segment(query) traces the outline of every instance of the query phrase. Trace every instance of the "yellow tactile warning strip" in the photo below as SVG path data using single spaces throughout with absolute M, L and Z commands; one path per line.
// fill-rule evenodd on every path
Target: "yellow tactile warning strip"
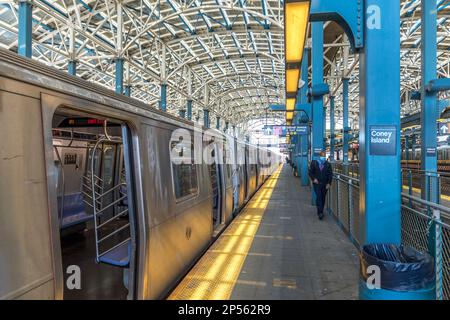
M 259 190 L 244 208 L 241 213 L 230 225 L 203 256 L 167 299 L 172 300 L 226 300 L 230 298 L 234 287 L 239 277 L 243 265 L 251 247 L 253 241 L 278 179 L 282 167 L 281 165 Z

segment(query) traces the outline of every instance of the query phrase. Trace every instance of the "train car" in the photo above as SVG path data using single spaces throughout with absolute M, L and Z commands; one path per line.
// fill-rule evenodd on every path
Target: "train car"
M 0 299 L 156 299 L 165 297 L 214 240 L 214 236 L 230 222 L 237 205 L 241 208 L 257 189 L 257 167 L 251 158 L 256 157 L 257 147 L 236 140 L 229 146 L 204 138 L 203 148 L 211 147 L 212 162 L 197 164 L 192 153 L 193 123 L 167 114 L 137 101 L 4 50 L 0 50 L 0 134 L 3 138 L 0 159 L 0 218 Z M 229 154 L 237 158 L 243 148 L 243 164 L 235 164 L 237 178 L 233 179 L 233 165 L 223 164 L 220 157 L 227 158 Z M 191 141 L 172 140 L 174 132 L 181 129 L 191 137 Z M 173 161 L 178 157 L 189 161 Z M 223 133 L 215 132 L 225 139 Z

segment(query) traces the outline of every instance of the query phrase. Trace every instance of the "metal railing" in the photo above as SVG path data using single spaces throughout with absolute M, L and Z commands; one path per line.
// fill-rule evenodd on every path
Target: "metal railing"
M 403 188 L 401 210 L 401 234 L 402 244 L 410 246 L 422 252 L 429 252 L 436 260 L 436 299 L 450 300 L 450 208 L 447 201 L 441 204 L 430 201 L 434 199 L 432 192 L 438 193 L 441 175 L 425 174 L 423 178 L 427 190 L 425 200 L 421 198 L 421 194 L 414 191 L 412 184 L 412 175 L 409 174 L 408 182 L 411 187 Z M 334 177 L 327 199 L 327 207 L 330 213 L 359 250 L 363 242 L 363 223 L 359 211 L 359 171 L 355 170 L 356 166 L 352 168 L 340 163 L 333 163 Z M 441 199 L 439 192 L 438 202 Z

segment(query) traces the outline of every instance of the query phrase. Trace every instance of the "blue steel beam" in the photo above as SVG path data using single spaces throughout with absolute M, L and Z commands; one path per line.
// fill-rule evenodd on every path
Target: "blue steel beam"
M 323 31 L 324 23 L 322 22 L 313 22 L 312 25 L 312 87 L 323 85 L 324 50 L 324 29 Z M 324 148 L 324 116 L 323 95 L 317 95 L 312 97 L 312 160 L 318 160 L 321 152 Z M 315 203 L 316 196 L 313 189 L 312 196 L 312 203 Z
M 191 100 L 187 100 L 187 107 L 186 105 L 187 113 L 187 119 L 191 121 L 192 119 L 192 105 L 193 101 Z
M 167 110 L 167 84 L 161 84 L 160 87 L 160 93 L 161 97 L 160 104 L 160 110 L 165 111 Z
M 364 26 L 365 39 L 363 48 L 360 53 L 360 131 L 359 135 L 360 145 L 360 206 L 359 219 L 364 222 L 359 231 L 362 239 L 361 244 L 380 243 L 390 243 L 398 245 L 401 243 L 401 226 L 400 211 L 401 207 L 400 126 L 400 29 L 400 0 L 365 0 L 365 7 L 366 16 Z M 373 138 L 379 134 L 384 134 L 385 139 Z
M 313 22 L 312 25 L 312 86 L 314 87 L 323 84 L 323 72 L 324 60 L 323 56 L 324 52 L 323 39 L 323 22 Z M 324 144 L 324 125 L 323 95 L 317 95 L 312 98 L 312 111 L 313 121 L 312 119 L 313 126 L 312 135 L 313 159 L 317 160 L 320 155 L 320 151 L 323 150 Z
M 311 106 L 311 104 L 309 103 L 300 103 L 300 100 L 297 100 L 297 103 L 294 109 L 294 111 L 301 111 L 308 110 Z M 276 112 L 285 112 L 287 111 L 285 105 L 271 105 L 270 107 L 271 111 Z
M 426 86 L 426 92 L 432 94 L 434 94 L 442 91 L 446 91 L 450 90 L 450 78 L 438 78 L 440 79 L 436 79 L 429 81 L 429 82 Z
M 440 89 L 445 89 L 446 81 L 435 80 L 437 75 L 437 57 L 437 8 L 435 0 L 421 0 L 421 17 L 422 21 L 421 36 L 422 45 L 421 48 L 421 69 L 422 73 L 421 104 L 421 169 L 427 172 L 437 172 L 437 125 L 436 125 L 438 114 L 437 97 L 436 92 Z M 431 177 L 426 177 L 422 194 L 423 199 L 437 203 L 441 202 L 438 187 L 437 178 Z M 436 245 L 435 232 L 430 232 L 428 238 L 428 250 L 436 259 Z M 435 230 L 436 226 L 433 220 L 430 230 Z
M 322 96 L 330 93 L 329 87 L 328 84 L 324 83 L 320 83 L 312 86 L 311 91 L 311 95 L 314 97 L 322 97 Z
M 344 164 L 348 164 L 348 154 L 349 134 L 349 129 L 350 131 L 348 118 L 349 108 L 349 79 L 347 78 L 343 78 L 343 93 L 342 91 L 343 99 L 343 160 Z
M 126 85 L 124 91 L 124 95 L 130 97 L 131 95 L 131 87 L 130 85 Z
M 68 67 L 67 65 L 68 71 L 68 73 L 75 76 L 76 75 L 77 67 L 77 62 L 72 60 L 68 62 Z
M 437 24 L 436 1 L 425 0 L 421 2 L 421 18 L 422 22 L 421 37 L 422 42 L 421 53 L 421 67 L 422 71 L 421 88 L 421 154 L 421 169 L 426 171 L 437 172 L 437 126 L 436 124 L 438 116 L 437 111 L 437 97 L 435 93 L 426 90 L 429 82 L 436 79 L 437 73 L 436 65 L 437 47 Z M 428 200 L 438 201 L 438 197 L 435 196 L 435 192 L 426 192 L 430 187 L 427 180 L 425 182 L 425 187 L 422 191 L 422 197 Z M 433 189 L 437 186 L 433 183 L 432 185 Z
M 210 128 L 209 113 L 210 113 L 209 110 L 205 109 L 203 111 L 204 119 L 203 123 L 204 127 L 209 128 Z
M 124 59 L 122 58 L 116 58 L 115 61 L 115 92 L 119 94 L 123 94 L 123 85 L 124 65 Z
M 308 70 L 309 66 L 309 61 L 310 49 L 304 49 L 303 57 L 301 65 L 301 79 L 304 81 L 305 85 L 297 91 L 299 96 L 297 100 L 304 108 L 305 113 L 307 117 L 309 123 L 311 119 L 311 112 L 312 108 L 311 104 L 308 104 L 308 96 L 307 98 L 308 90 L 309 74 Z M 301 186 L 309 186 L 308 165 L 309 161 L 308 157 L 309 153 L 309 136 L 303 136 L 301 139 L 301 155 L 300 170 Z
M 328 21 L 330 20 L 339 23 L 346 33 L 350 41 L 352 48 L 357 49 L 362 48 L 364 43 L 364 34 L 361 28 L 363 16 L 363 1 L 359 0 L 342 0 L 338 1 L 334 0 L 311 0 L 310 21 Z
M 26 57 L 31 58 L 32 56 L 32 1 L 25 1 L 21 0 L 23 1 L 19 1 L 19 15 L 18 20 L 19 18 L 18 31 L 18 54 Z
M 335 121 L 334 117 L 335 107 L 335 98 L 334 96 L 330 96 L 330 156 L 331 160 L 334 160 L 334 155 L 335 137 Z

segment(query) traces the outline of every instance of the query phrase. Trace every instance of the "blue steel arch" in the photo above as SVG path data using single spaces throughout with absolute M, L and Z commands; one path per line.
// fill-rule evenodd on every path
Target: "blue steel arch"
M 310 21 L 314 22 L 321 21 L 333 21 L 339 24 L 343 29 L 347 35 L 350 41 L 351 47 L 354 51 L 363 47 L 364 45 L 363 18 L 364 20 L 364 0 L 311 0 L 310 17 Z

